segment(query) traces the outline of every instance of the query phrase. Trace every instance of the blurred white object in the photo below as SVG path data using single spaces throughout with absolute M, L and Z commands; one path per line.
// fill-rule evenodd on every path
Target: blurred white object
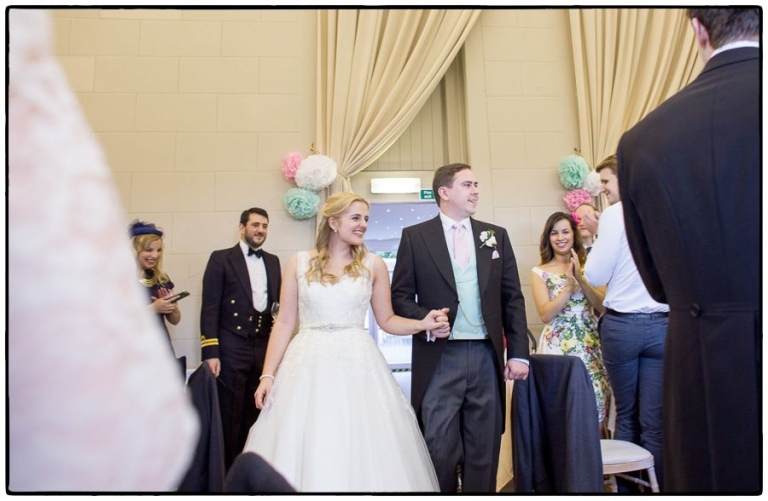
M 9 167 L 8 206 L 8 343 L 9 491 L 158 491 L 175 489 L 189 465 L 197 440 L 198 424 L 195 411 L 184 393 L 183 378 L 136 283 L 136 266 L 128 244 L 125 221 L 111 175 L 64 76 L 49 50 L 50 22 L 44 10 L 9 9 L 8 163 Z
M 584 184 L 583 189 L 589 193 L 592 197 L 599 195 L 601 187 L 600 178 L 599 173 L 593 170 L 591 170 L 587 176 Z

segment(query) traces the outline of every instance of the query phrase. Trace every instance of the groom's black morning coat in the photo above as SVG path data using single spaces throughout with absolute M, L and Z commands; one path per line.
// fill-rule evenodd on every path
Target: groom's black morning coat
M 497 365 L 498 385 L 503 413 L 506 405 L 503 371 L 506 361 L 504 355 L 504 336 L 507 344 L 506 358 L 528 358 L 529 350 L 525 309 L 515 257 L 506 230 L 499 226 L 471 219 L 472 232 L 476 255 L 478 281 L 483 319 L 494 348 Z M 449 321 L 453 325 L 458 307 L 458 295 L 449 252 L 440 216 L 403 230 L 392 282 L 392 300 L 394 312 L 403 317 L 422 319 L 433 309 L 450 308 Z M 427 343 L 425 333 L 413 336 L 411 401 L 417 415 L 427 386 L 445 347 L 446 338 Z M 480 232 L 494 230 L 497 249 L 481 245 Z

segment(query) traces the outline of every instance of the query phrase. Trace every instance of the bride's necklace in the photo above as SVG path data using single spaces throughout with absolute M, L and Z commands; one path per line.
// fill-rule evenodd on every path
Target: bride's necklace
M 348 259 L 340 265 L 338 259 L 329 258 L 325 265 L 324 269 L 325 273 L 333 275 L 340 277 L 343 275 L 346 268 L 352 261 L 351 259 Z
M 335 265 L 331 265 L 329 262 L 325 267 L 325 271 L 327 274 L 331 274 L 336 276 L 339 277 L 343 275 L 346 267 L 346 265 L 341 266 Z

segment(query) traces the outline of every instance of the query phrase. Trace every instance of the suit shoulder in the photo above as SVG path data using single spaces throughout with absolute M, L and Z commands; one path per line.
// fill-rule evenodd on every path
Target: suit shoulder
M 669 121 L 666 117 L 670 114 L 679 114 L 680 102 L 688 99 L 686 89 L 684 89 L 663 102 L 657 107 L 651 111 L 643 118 L 625 133 L 626 136 L 631 137 L 638 134 L 642 135 L 648 130 L 653 131 L 661 124 L 665 124 Z
M 265 256 L 269 258 L 278 262 L 278 264 L 280 260 L 278 256 L 275 254 L 265 251 L 263 251 L 264 255 Z
M 419 233 L 423 231 L 434 223 L 434 220 L 429 220 L 424 222 L 423 222 L 404 228 L 403 229 L 403 234 L 407 233 L 412 234 Z
M 661 103 L 624 134 L 629 139 L 645 140 L 649 137 L 664 137 L 670 128 L 682 127 L 696 116 L 700 116 L 712 103 L 713 90 L 717 88 L 720 95 L 732 94 L 742 92 L 729 83 L 734 73 L 734 69 L 729 69 L 723 72 L 710 70 L 706 68 L 691 82 Z
M 212 251 L 210 256 L 212 259 L 215 258 L 221 258 L 231 253 L 235 249 L 234 247 L 230 247 L 230 248 L 223 249 L 219 249 Z
M 212 251 L 209 258 L 208 262 L 224 263 L 233 256 L 242 255 L 241 249 L 237 246 L 225 249 L 220 249 Z
M 496 224 L 491 223 L 484 221 L 473 219 L 475 225 L 482 231 L 489 230 L 487 229 L 493 230 L 496 234 L 502 233 L 506 233 L 506 229 L 503 227 Z

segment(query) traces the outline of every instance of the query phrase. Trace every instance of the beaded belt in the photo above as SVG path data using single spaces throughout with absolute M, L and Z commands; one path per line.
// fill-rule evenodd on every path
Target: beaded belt
M 349 322 L 345 323 L 328 322 L 326 323 L 316 323 L 304 324 L 300 330 L 313 330 L 332 331 L 336 331 L 355 328 L 363 329 L 363 326 L 361 324 Z

